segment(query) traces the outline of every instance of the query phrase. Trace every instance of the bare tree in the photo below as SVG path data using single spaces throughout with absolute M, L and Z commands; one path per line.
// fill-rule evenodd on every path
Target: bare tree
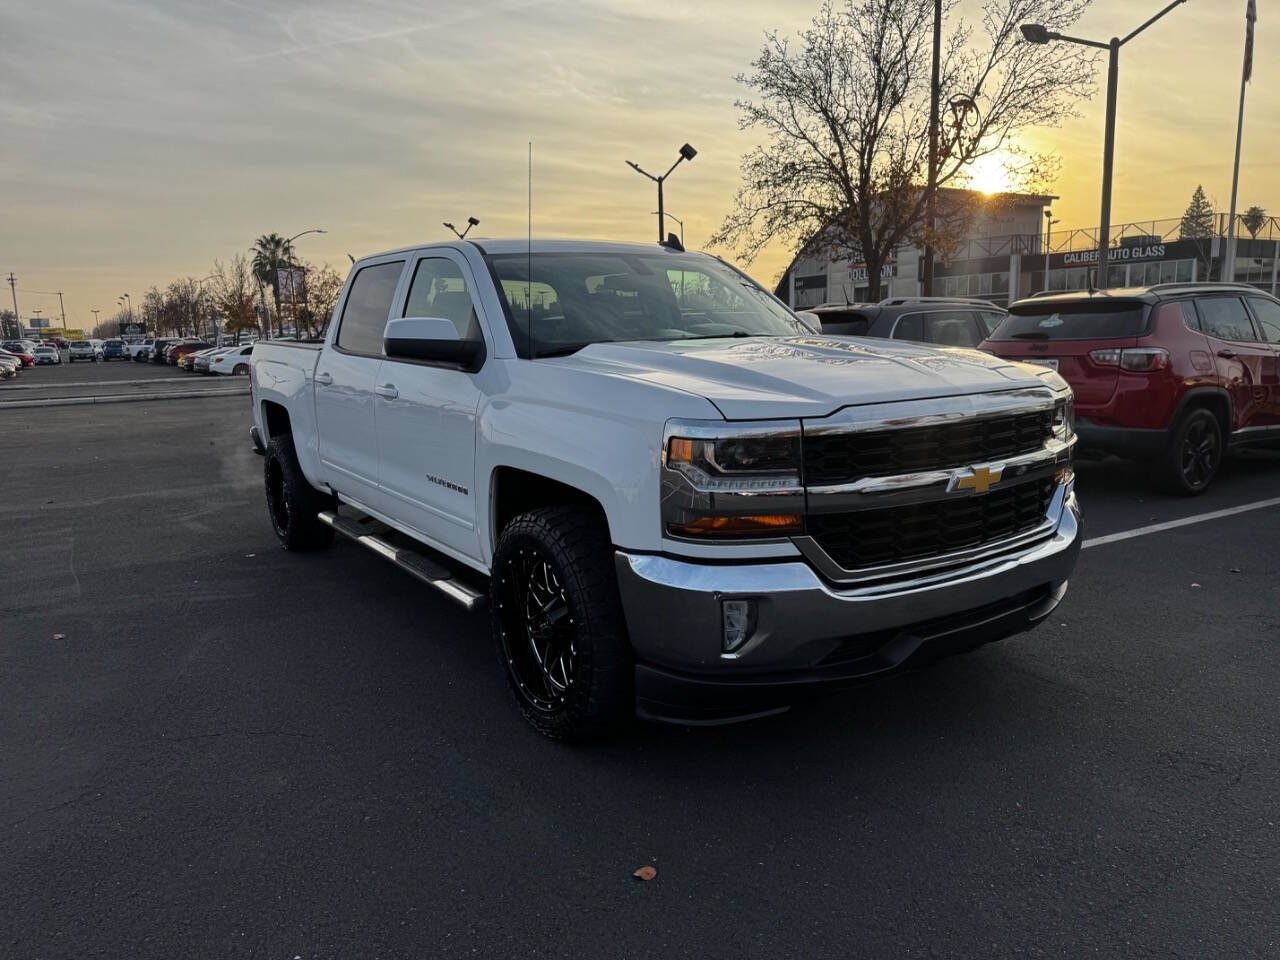
M 796 41 L 771 32 L 750 73 L 736 77 L 754 96 L 737 101 L 740 129 L 761 131 L 767 141 L 741 158 L 743 183 L 712 245 L 733 247 L 749 263 L 772 241 L 781 240 L 815 253 L 865 262 L 872 300 L 879 297 L 881 268 L 897 248 L 908 241 L 946 245 L 924 223 L 931 192 L 927 187 L 932 0 L 827 0 Z M 1034 21 L 1058 32 L 1072 25 L 1091 0 L 986 0 L 977 40 L 974 29 L 957 17 L 944 43 L 940 84 L 942 103 L 953 105 L 955 121 L 940 124 L 938 187 L 964 186 L 971 163 L 998 152 L 1009 157 L 1013 175 L 1026 180 L 1044 172 L 1044 159 L 1017 150 L 1015 136 L 1029 127 L 1055 125 L 1075 113 L 1076 104 L 1091 94 L 1097 57 L 1088 49 L 1069 44 L 1035 45 L 1021 39 L 1019 25 Z M 943 13 L 952 15 L 957 0 L 946 0 Z
M 238 343 L 240 333 L 258 328 L 256 285 L 252 266 L 248 258 L 241 254 L 237 254 L 226 262 L 215 261 L 208 289 L 214 308 L 223 318 L 226 331 L 235 335 Z
M 299 304 L 297 321 L 310 338 L 322 336 L 329 322 L 345 279 L 341 274 L 327 264 L 317 267 L 308 263 L 303 265 L 306 271 L 305 294 L 304 300 Z

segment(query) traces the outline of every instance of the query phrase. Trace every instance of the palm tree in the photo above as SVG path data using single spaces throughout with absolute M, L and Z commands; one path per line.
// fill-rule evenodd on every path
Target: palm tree
M 275 232 L 259 237 L 254 243 L 252 266 L 254 276 L 260 284 L 270 284 L 277 318 L 281 318 L 281 309 L 278 280 L 278 268 L 292 266 L 293 251 L 291 244 Z

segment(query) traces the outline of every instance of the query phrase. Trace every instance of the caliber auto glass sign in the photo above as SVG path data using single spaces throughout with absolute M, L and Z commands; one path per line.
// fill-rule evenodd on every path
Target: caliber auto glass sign
M 1168 245 L 1161 243 L 1138 246 L 1124 246 L 1112 248 L 1108 257 L 1109 262 L 1139 262 L 1165 259 Z M 1077 266 L 1098 263 L 1098 249 L 1068 252 L 1062 255 L 1064 266 Z

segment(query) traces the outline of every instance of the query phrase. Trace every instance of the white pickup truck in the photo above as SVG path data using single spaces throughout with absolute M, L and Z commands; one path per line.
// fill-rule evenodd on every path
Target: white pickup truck
M 274 531 L 287 550 L 320 549 L 344 533 L 468 608 L 489 605 L 493 641 L 517 703 L 533 726 L 551 737 L 574 739 L 600 734 L 632 715 L 684 723 L 716 723 L 778 711 L 811 692 L 830 690 L 1029 629 L 1060 603 L 1081 544 L 1072 465 L 1072 393 L 1056 372 L 971 351 L 819 335 L 749 277 L 717 258 L 660 245 L 482 240 L 431 244 L 368 257 L 354 264 L 322 344 L 258 343 L 252 352 L 253 443 L 265 456 L 266 499 Z

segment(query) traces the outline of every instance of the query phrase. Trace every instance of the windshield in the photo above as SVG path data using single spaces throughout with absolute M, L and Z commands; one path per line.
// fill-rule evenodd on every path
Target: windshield
M 1146 331 L 1147 313 L 1145 305 L 1138 301 L 1055 303 L 1038 303 L 1033 300 L 1012 306 L 1012 312 L 987 339 L 995 341 L 1024 340 L 1087 340 L 1134 337 Z
M 704 256 L 582 252 L 489 255 L 486 259 L 501 295 L 511 333 L 520 357 L 542 357 L 568 354 L 592 343 L 628 341 L 663 341 L 720 337 L 785 336 L 810 333 L 803 323 L 752 281 L 716 260 Z

